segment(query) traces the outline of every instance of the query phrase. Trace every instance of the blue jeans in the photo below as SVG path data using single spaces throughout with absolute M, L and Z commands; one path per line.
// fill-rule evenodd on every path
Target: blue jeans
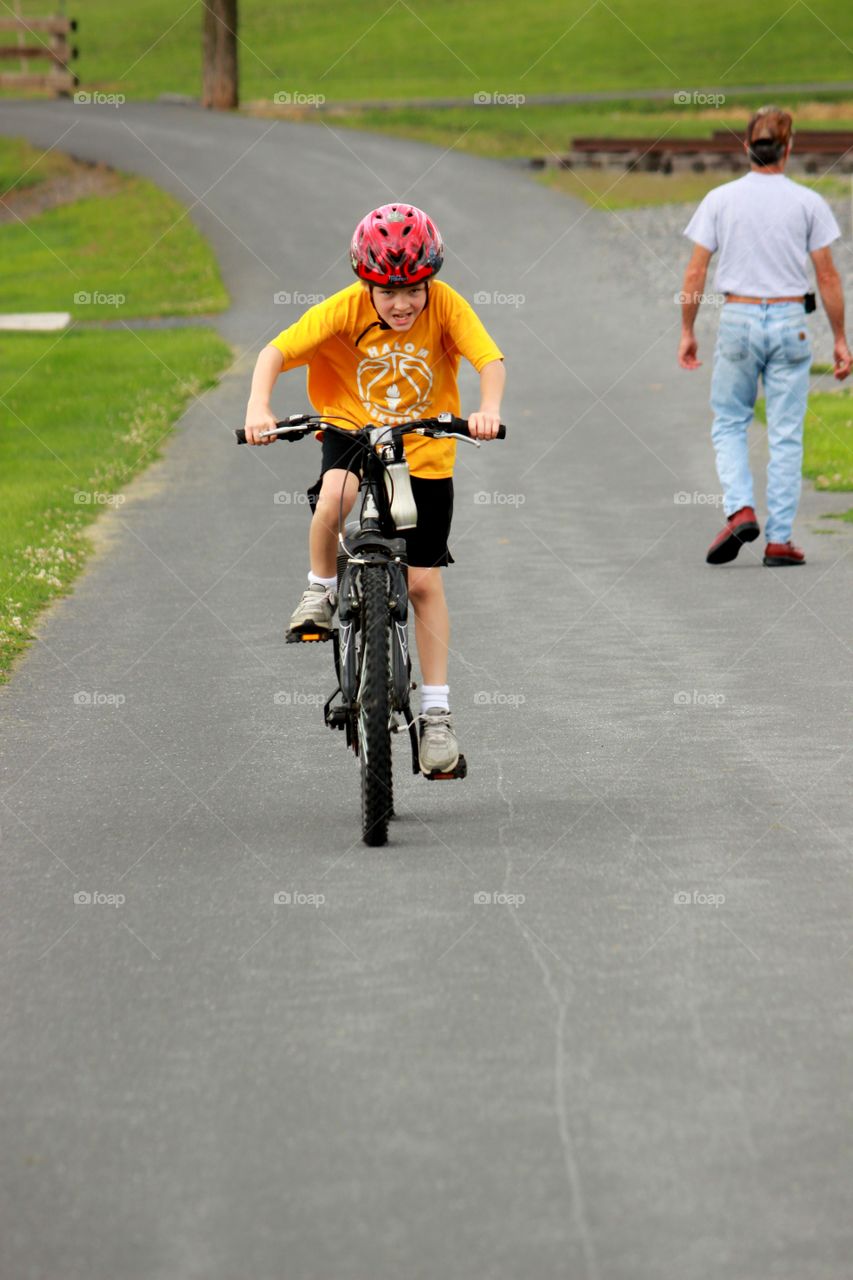
M 714 419 L 712 433 L 718 474 L 723 491 L 726 517 L 746 506 L 755 507 L 746 433 L 752 420 L 760 374 L 763 379 L 766 402 L 769 452 L 767 475 L 767 542 L 788 542 L 801 491 L 803 436 L 811 360 L 811 347 L 803 303 L 727 303 L 723 306 L 714 358 L 711 398 Z

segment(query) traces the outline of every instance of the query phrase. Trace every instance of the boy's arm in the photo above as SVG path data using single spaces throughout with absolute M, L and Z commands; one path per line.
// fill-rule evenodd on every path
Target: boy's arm
M 253 375 L 250 395 L 247 407 L 245 424 L 246 442 L 253 445 L 274 443 L 275 437 L 261 438 L 260 432 L 274 428 L 276 419 L 270 408 L 270 397 L 276 380 L 282 369 L 283 361 L 281 351 L 272 344 L 267 344 L 259 354 Z
M 505 381 L 505 368 L 502 360 L 493 360 L 483 366 L 480 372 L 480 410 L 470 415 L 468 419 L 469 430 L 472 437 L 483 439 L 495 438 L 500 424 L 500 407 Z

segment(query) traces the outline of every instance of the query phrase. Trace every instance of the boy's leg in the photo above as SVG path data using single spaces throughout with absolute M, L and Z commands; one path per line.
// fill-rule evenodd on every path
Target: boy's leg
M 450 624 L 440 567 L 409 567 L 409 596 L 414 609 L 416 640 L 422 678 L 420 757 L 421 771 L 425 774 L 454 771 L 459 760 L 459 748 L 449 708 L 447 677 Z
M 415 633 L 422 678 L 425 685 L 445 685 L 447 681 L 450 626 L 441 568 L 410 567 L 408 571 L 408 585 L 409 595 L 415 614 Z
M 344 520 L 349 515 L 357 495 L 359 482 L 358 477 L 341 469 L 331 469 L 323 475 L 321 489 L 311 523 L 309 536 L 310 565 L 312 574 L 319 579 L 328 579 L 334 576 L 336 571 L 337 541 L 342 490 L 344 494 L 343 514 Z
M 289 621 L 288 632 L 291 639 L 298 640 L 304 634 L 316 632 L 331 632 L 335 603 L 337 536 L 342 494 L 344 519 L 350 513 L 357 494 L 359 481 L 356 476 L 342 469 L 334 468 L 324 473 L 316 507 L 312 517 L 309 535 L 310 564 L 309 583 Z

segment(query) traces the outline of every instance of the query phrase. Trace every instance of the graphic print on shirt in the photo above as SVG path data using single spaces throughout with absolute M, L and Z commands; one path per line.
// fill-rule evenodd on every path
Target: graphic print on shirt
M 433 372 L 425 358 L 429 353 L 427 348 L 418 348 L 412 343 L 406 343 L 401 349 L 386 343 L 382 346 L 371 346 L 357 368 L 357 384 L 359 398 L 371 419 L 383 422 L 405 422 L 425 415 L 430 406 L 433 383 Z

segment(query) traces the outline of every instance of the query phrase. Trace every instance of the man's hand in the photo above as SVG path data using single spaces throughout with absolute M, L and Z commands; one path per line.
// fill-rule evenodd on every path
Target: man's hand
M 500 424 L 500 412 L 482 408 L 479 412 L 470 414 L 468 420 L 468 426 L 471 437 L 479 439 L 491 439 L 496 438 Z
M 678 362 L 681 367 L 688 370 L 693 370 L 701 367 L 702 361 L 697 360 L 698 344 L 695 335 L 691 332 L 684 332 L 681 337 L 678 350 Z
M 247 407 L 245 425 L 246 443 L 253 445 L 264 445 L 276 442 L 277 438 L 273 436 L 261 438 L 261 432 L 275 429 L 276 419 L 268 405 L 259 405 L 250 401 Z
M 835 340 L 834 347 L 834 361 L 835 365 L 834 376 L 837 380 L 842 381 L 847 377 L 851 370 L 851 353 L 844 337 L 840 337 Z

